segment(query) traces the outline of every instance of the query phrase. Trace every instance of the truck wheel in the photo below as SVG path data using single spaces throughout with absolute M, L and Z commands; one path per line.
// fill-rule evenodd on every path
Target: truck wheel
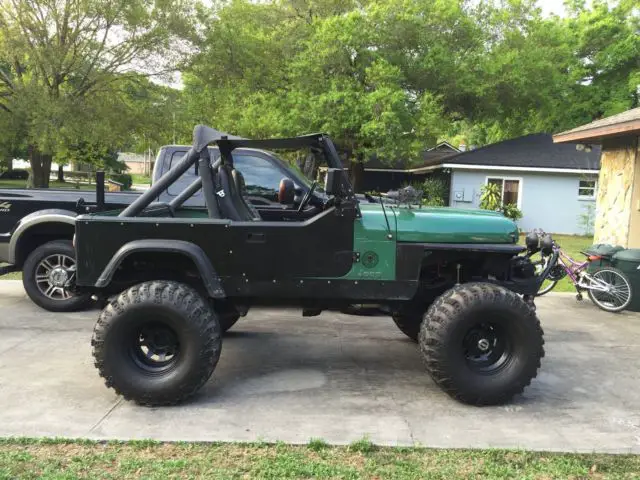
M 35 249 L 27 258 L 23 267 L 23 285 L 27 294 L 34 303 L 49 311 L 56 312 L 67 312 L 80 310 L 88 307 L 91 301 L 90 295 L 76 295 L 73 290 L 75 282 L 76 269 L 75 250 L 70 240 L 55 240 L 47 243 Z
M 208 380 L 216 367 L 221 351 L 221 334 L 217 315 L 194 289 L 183 284 L 169 281 L 153 281 L 140 284 L 130 288 L 111 301 L 101 313 L 95 327 L 92 340 L 93 354 L 100 376 L 104 378 L 106 385 L 128 400 L 147 406 L 160 406 L 177 404 L 194 395 Z
M 490 405 L 504 403 L 523 390 L 537 374 L 544 351 L 543 332 L 536 314 L 516 293 L 495 285 L 484 283 L 461 284 L 446 292 L 428 309 L 421 327 L 419 341 L 423 358 L 433 380 L 449 395 L 465 403 L 477 405 Z

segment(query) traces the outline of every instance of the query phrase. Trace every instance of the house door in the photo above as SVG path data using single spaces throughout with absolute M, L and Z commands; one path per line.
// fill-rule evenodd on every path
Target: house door
M 500 191 L 502 204 L 514 204 L 521 210 L 522 184 L 522 178 L 504 177 L 487 177 L 486 182 L 488 184 L 493 184 L 497 185 Z

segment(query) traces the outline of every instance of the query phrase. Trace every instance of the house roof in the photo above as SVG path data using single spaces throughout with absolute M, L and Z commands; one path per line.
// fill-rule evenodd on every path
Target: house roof
M 447 151 L 455 153 L 460 152 L 460 150 L 449 143 L 445 141 L 442 141 L 435 146 L 431 148 L 430 148 L 426 151 L 434 151 L 436 150 Z
M 552 171 L 575 170 L 584 170 L 597 172 L 600 167 L 600 147 L 594 147 L 590 152 L 577 150 L 575 145 L 569 144 L 555 144 L 550 134 L 539 133 L 524 136 L 496 143 L 440 159 L 432 159 L 429 165 L 425 165 L 424 170 L 441 167 L 450 168 L 499 169 L 503 166 L 507 169 Z
M 374 153 L 364 165 L 365 170 L 406 171 L 410 171 L 417 168 L 428 166 L 455 155 L 461 151 L 452 146 L 447 142 L 441 142 L 433 147 L 423 151 L 419 160 L 409 161 L 402 159 L 398 159 L 391 163 L 381 159 Z
M 553 139 L 555 143 L 588 141 L 591 143 L 599 143 L 605 138 L 626 135 L 640 134 L 640 107 L 627 111 L 592 122 L 558 134 L 554 135 Z

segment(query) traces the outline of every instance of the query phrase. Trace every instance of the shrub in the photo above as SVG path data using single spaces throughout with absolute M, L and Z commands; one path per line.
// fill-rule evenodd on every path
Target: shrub
M 514 204 L 506 204 L 502 206 L 502 212 L 506 217 L 512 219 L 510 220 L 516 221 L 522 218 L 523 214 L 521 210 Z
M 129 174 L 112 174 L 107 178 L 114 181 L 122 184 L 124 190 L 129 190 L 131 187 L 133 182 L 132 181 L 132 176 Z
M 499 185 L 488 183 L 481 188 L 480 205 L 479 205 L 481 209 L 499 211 L 501 206 L 501 191 Z
M 447 192 L 447 188 L 445 182 L 439 178 L 428 178 L 421 184 L 417 188 L 423 191 L 423 205 L 430 206 L 443 206 L 447 204 L 446 198 Z
M 595 204 L 589 203 L 583 207 L 583 212 L 578 215 L 578 222 L 585 236 L 593 236 L 594 232 L 595 215 L 596 209 Z

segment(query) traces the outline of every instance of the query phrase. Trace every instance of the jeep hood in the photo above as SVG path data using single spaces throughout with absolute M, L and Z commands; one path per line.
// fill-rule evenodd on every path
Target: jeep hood
M 404 242 L 435 243 L 517 243 L 519 231 L 516 224 L 511 220 L 505 217 L 500 213 L 477 209 L 469 210 L 446 207 L 417 207 L 413 208 L 385 205 L 384 209 L 390 220 L 391 228 L 395 222 L 396 237 L 397 241 Z M 379 215 L 378 211 L 382 210 L 381 205 L 367 205 L 362 211 L 363 216 L 370 215 Z

